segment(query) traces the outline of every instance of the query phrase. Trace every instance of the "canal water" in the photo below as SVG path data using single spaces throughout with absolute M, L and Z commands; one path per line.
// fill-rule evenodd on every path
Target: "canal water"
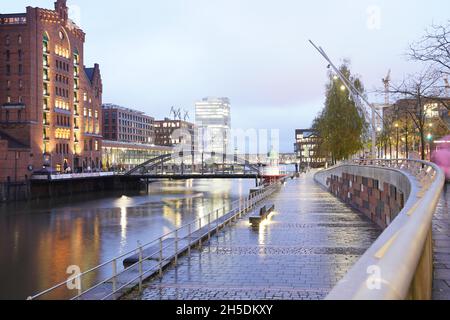
M 250 188 L 254 186 L 255 180 L 207 180 L 165 181 L 151 184 L 149 193 L 128 193 L 92 194 L 57 200 L 11 205 L 0 207 L 0 299 L 24 299 L 67 279 L 67 268 L 73 265 L 78 266 L 84 271 L 137 247 L 139 242 L 145 244 L 174 229 L 207 214 L 216 209 L 230 206 L 232 202 L 240 197 L 248 194 Z

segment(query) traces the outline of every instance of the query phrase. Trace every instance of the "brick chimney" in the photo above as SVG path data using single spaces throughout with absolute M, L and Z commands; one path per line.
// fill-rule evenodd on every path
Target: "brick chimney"
M 55 3 L 55 11 L 58 12 L 58 13 L 60 17 L 63 21 L 67 21 L 68 19 L 68 13 L 67 0 L 57 0 Z

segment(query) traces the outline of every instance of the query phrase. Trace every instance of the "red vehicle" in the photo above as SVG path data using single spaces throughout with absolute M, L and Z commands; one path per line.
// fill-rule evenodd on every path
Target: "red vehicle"
M 438 165 L 442 168 L 445 174 L 447 181 L 450 181 L 450 136 L 447 136 L 438 141 L 435 141 L 436 146 L 436 150 L 433 152 L 432 157 L 432 161 Z

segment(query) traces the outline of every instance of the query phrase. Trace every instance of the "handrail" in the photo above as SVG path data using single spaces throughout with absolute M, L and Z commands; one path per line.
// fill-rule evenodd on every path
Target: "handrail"
M 70 291 L 67 286 L 75 280 L 79 283 L 77 295 L 72 294 L 72 299 L 80 299 L 104 285 L 108 285 L 112 281 L 112 290 L 107 290 L 101 299 L 107 299 L 116 295 L 140 278 L 139 289 L 142 285 L 143 275 L 153 271 L 159 270 L 160 274 L 167 263 L 174 259 L 176 265 L 178 256 L 182 253 L 178 248 L 180 241 L 188 240 L 188 253 L 194 244 L 201 242 L 207 233 L 209 239 L 212 233 L 217 231 L 225 225 L 251 210 L 258 203 L 276 191 L 280 184 L 276 183 L 257 190 L 252 193 L 247 197 L 241 197 L 230 204 L 228 212 L 226 206 L 214 210 L 208 214 L 168 232 L 157 238 L 147 243 L 107 261 L 95 267 L 91 268 L 48 289 L 28 298 L 28 300 L 40 299 L 59 290 L 66 290 Z M 92 275 L 94 276 L 105 267 L 110 267 L 110 272 L 105 276 L 94 283 L 90 283 L 87 288 L 83 288 L 82 281 Z M 138 261 L 129 266 L 117 271 L 117 263 L 137 254 L 139 255 Z M 158 254 L 158 263 L 143 271 L 143 263 Z M 117 286 L 118 278 L 131 272 L 133 279 L 126 281 L 124 285 Z M 206 233 L 193 241 L 192 235 L 208 226 Z M 142 255 L 144 251 L 151 248 L 156 245 L 159 245 L 159 250 L 150 253 L 146 256 Z M 163 245 L 164 241 L 173 238 L 173 242 Z M 134 277 L 134 272 L 137 266 L 139 269 L 138 276 Z M 219 223 L 220 218 L 230 215 L 230 217 Z M 168 254 L 168 257 L 164 257 L 164 253 Z
M 379 168 L 387 168 L 395 171 L 407 178 L 411 186 L 411 192 L 403 209 L 373 244 L 331 291 L 326 299 L 333 300 L 378 300 L 405 299 L 409 297 L 410 291 L 416 278 L 416 273 L 426 246 L 430 238 L 432 220 L 445 180 L 442 170 L 435 164 L 423 161 L 402 159 L 394 160 L 376 159 L 378 160 L 355 160 L 338 166 L 367 166 Z M 337 168 L 333 167 L 316 173 L 316 181 L 319 182 L 319 175 L 325 175 Z

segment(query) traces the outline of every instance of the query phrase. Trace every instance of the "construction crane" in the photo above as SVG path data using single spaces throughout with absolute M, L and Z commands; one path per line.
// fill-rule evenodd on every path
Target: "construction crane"
M 182 120 L 181 112 L 181 108 L 176 109 L 174 106 L 172 106 L 170 112 L 171 117 L 173 114 L 173 119 L 176 120 Z
M 176 120 L 177 112 L 174 106 L 172 106 L 170 112 L 170 116 L 174 115 L 173 116 L 173 119 Z
M 184 110 L 184 118 L 183 116 L 184 120 L 185 121 L 186 121 L 190 119 L 189 114 L 190 113 L 186 110 Z
M 383 85 L 384 83 L 385 91 L 385 106 L 388 106 L 390 103 L 390 98 L 389 91 L 391 79 L 391 71 L 390 68 L 386 77 L 382 79 Z

